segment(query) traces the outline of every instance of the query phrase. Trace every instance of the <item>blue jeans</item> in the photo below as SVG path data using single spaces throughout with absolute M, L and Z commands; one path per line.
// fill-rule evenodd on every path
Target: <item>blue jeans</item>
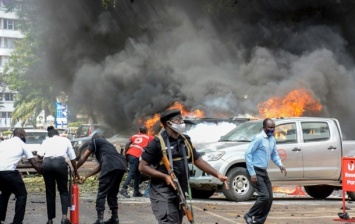
M 127 157 L 129 164 L 129 172 L 125 181 L 122 188 L 125 189 L 127 189 L 129 184 L 131 181 L 132 177 L 134 177 L 134 192 L 139 192 L 140 177 L 140 173 L 138 168 L 139 164 L 139 158 L 136 157 L 131 155 L 127 155 Z
M 146 188 L 143 195 L 145 197 L 149 197 L 150 195 L 150 180 L 149 183 Z

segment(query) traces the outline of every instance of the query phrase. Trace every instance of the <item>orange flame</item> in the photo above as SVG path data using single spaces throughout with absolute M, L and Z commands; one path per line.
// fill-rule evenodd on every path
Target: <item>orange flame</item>
M 202 110 L 198 109 L 191 111 L 187 110 L 184 105 L 178 102 L 174 102 L 168 109 L 179 109 L 181 112 L 183 117 L 196 118 L 200 118 L 205 117 L 205 113 Z M 152 135 L 156 134 L 154 128 L 158 125 L 160 118 L 160 114 L 156 113 L 158 114 L 154 114 L 152 117 L 148 118 L 143 122 L 145 126 L 146 126 L 148 130 L 148 134 Z M 142 119 L 137 122 L 142 123 Z
M 200 118 L 205 117 L 205 113 L 201 110 L 197 109 L 193 111 L 190 111 L 186 109 L 184 105 L 178 102 L 174 102 L 168 109 L 179 109 L 181 112 L 183 117 L 196 118 Z
M 266 101 L 261 103 L 258 105 L 260 117 L 296 117 L 304 115 L 308 113 L 317 113 L 321 112 L 323 107 L 318 100 L 314 98 L 312 93 L 310 91 L 303 89 L 297 89 L 288 93 L 284 98 L 276 97 L 271 98 Z

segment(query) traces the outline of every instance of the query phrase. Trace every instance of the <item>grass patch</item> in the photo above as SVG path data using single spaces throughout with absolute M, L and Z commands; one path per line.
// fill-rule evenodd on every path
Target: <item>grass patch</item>
M 45 185 L 44 181 L 43 176 L 36 174 L 31 174 L 23 177 L 24 182 L 27 190 L 30 193 L 40 193 L 45 192 Z M 79 185 L 80 193 L 95 193 L 97 192 L 98 184 L 98 180 L 97 176 L 92 176 L 87 179 L 84 183 Z

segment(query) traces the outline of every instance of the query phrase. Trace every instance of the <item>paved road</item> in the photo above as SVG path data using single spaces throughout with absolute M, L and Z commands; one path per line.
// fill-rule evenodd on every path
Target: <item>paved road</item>
M 337 213 L 341 212 L 342 202 L 339 192 L 334 192 L 327 200 L 315 200 L 307 196 L 292 196 L 282 193 L 274 193 L 275 200 L 267 220 L 266 224 L 289 224 L 304 223 L 308 224 L 319 223 L 323 224 L 338 223 L 332 219 L 338 218 Z M 254 200 L 239 203 L 227 201 L 221 194 L 216 194 L 208 200 L 193 200 L 193 208 L 195 219 L 195 224 L 225 224 L 234 223 L 238 224 L 245 223 L 243 219 L 243 215 L 253 204 Z M 152 213 L 149 199 L 145 198 L 131 198 L 127 199 L 119 197 L 119 215 L 121 224 L 150 224 L 157 223 Z M 30 224 L 32 223 L 43 224 L 47 221 L 46 213 L 45 194 L 43 189 L 31 189 L 28 196 L 26 212 L 24 224 Z M 86 224 L 93 223 L 96 218 L 95 201 L 96 192 L 81 192 L 80 197 L 80 224 Z M 7 215 L 6 224 L 11 223 L 14 212 L 15 200 L 10 200 Z M 95 162 L 87 162 L 80 170 L 80 172 L 86 172 L 96 166 Z M 355 215 L 355 205 L 351 202 L 347 202 L 346 206 L 351 209 L 347 211 L 351 218 Z M 57 214 L 60 214 L 60 209 L 59 197 L 57 193 Z M 105 210 L 105 219 L 110 217 L 109 210 Z M 60 223 L 60 215 L 55 219 L 55 223 Z M 189 223 L 185 218 L 184 223 Z
M 338 223 L 332 220 L 337 217 L 337 213 L 341 211 L 342 202 L 341 198 L 335 195 L 326 200 L 314 200 L 307 196 L 288 196 L 284 194 L 276 194 L 273 206 L 266 223 L 269 224 L 274 224 L 278 223 L 283 224 L 310 223 L 308 224 L 319 223 L 325 224 L 330 223 Z M 226 201 L 221 195 L 216 195 L 208 200 L 193 200 L 193 208 L 196 224 L 220 224 L 237 223 L 235 224 L 245 223 L 243 219 L 243 215 L 252 205 L 255 201 L 239 202 L 240 203 Z M 128 224 L 157 223 L 151 211 L 149 199 L 145 198 L 128 198 L 130 199 L 119 198 L 119 215 L 121 224 Z M 46 222 L 46 207 L 44 193 L 34 193 L 29 194 L 24 224 L 37 223 L 41 224 Z M 91 194 L 85 193 L 80 196 L 80 224 L 85 224 L 92 223 L 96 219 L 95 202 L 95 194 Z M 9 204 L 6 223 L 10 223 L 13 216 L 15 200 L 11 200 Z M 348 212 L 351 217 L 355 215 L 355 205 L 347 201 L 347 207 L 351 209 Z M 57 196 L 57 214 L 60 210 L 60 204 Z M 106 219 L 110 217 L 109 211 L 106 210 L 105 215 Z M 55 219 L 55 223 L 60 223 L 60 215 Z M 186 219 L 183 223 L 189 223 Z

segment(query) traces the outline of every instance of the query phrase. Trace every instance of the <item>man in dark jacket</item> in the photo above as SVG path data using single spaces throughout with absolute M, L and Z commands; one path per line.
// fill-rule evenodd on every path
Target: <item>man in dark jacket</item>
M 83 183 L 87 178 L 100 172 L 99 183 L 99 187 L 97 195 L 96 204 L 97 215 L 98 217 L 95 224 L 119 224 L 118 211 L 118 197 L 117 197 L 119 190 L 120 183 L 124 174 L 127 170 L 126 162 L 124 157 L 118 153 L 115 147 L 103 137 L 101 133 L 97 133 L 93 135 L 92 140 L 89 145 L 87 149 L 79 160 L 77 164 L 78 168 L 86 161 L 91 154 L 95 154 L 95 158 L 98 160 L 99 166 L 95 168 L 89 173 L 80 179 L 80 183 Z M 112 216 L 109 220 L 104 222 L 103 219 L 105 207 L 105 203 L 106 197 L 110 209 L 112 212 Z
M 151 177 L 151 182 L 150 199 L 153 212 L 159 224 L 166 223 L 182 223 L 184 213 L 179 204 L 179 198 L 175 189 L 173 188 L 174 184 L 164 165 L 161 163 L 162 159 L 162 149 L 159 138 L 155 137 L 148 145 L 142 155 L 142 158 L 139 165 L 139 170 Z M 214 169 L 200 157 L 196 150 L 192 146 L 189 136 L 181 134 L 184 132 L 185 126 L 180 110 L 173 109 L 162 112 L 160 120 L 163 125 L 165 130 L 161 134 L 166 146 L 166 153 L 170 156 L 169 161 L 183 191 L 183 192 L 187 192 L 189 175 L 188 166 L 188 162 L 194 161 L 194 165 L 203 171 L 217 178 L 222 182 L 227 182 L 227 177 L 222 175 Z M 156 169 L 151 166 L 152 164 Z

